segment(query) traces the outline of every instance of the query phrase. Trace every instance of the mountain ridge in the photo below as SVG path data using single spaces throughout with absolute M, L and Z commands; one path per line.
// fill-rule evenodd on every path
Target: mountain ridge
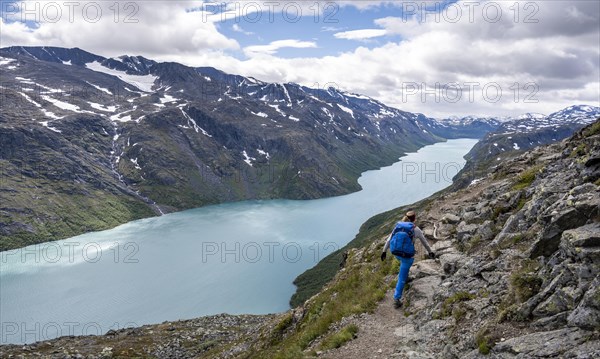
M 3 73 L 2 93 L 5 100 L 0 115 L 2 142 L 3 180 L 8 189 L 0 194 L 5 207 L 0 214 L 0 250 L 72 236 L 87 231 L 104 229 L 135 219 L 172 211 L 237 200 L 281 198 L 304 199 L 344 194 L 360 189 L 357 180 L 362 172 L 394 163 L 404 153 L 444 139 L 428 131 L 421 121 L 424 116 L 393 109 L 371 99 L 342 93 L 334 89 L 312 89 L 294 84 L 273 84 L 205 68 L 197 69 L 174 63 L 161 63 L 135 56 L 108 59 L 77 49 L 11 47 L 0 49 L 0 69 Z M 33 204 L 28 198 L 38 198 Z

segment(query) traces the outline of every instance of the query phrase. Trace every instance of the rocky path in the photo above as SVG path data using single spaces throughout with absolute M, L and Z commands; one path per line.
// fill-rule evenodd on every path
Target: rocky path
M 356 338 L 344 346 L 321 355 L 324 358 L 338 359 L 351 358 L 384 358 L 403 357 L 418 340 L 418 332 L 415 328 L 415 324 L 411 318 L 407 317 L 410 313 L 423 309 L 432 303 L 436 287 L 440 285 L 443 274 L 441 260 L 426 260 L 417 261 L 411 269 L 403 308 L 397 309 L 393 308 L 393 289 L 388 290 L 385 298 L 381 301 L 373 314 L 365 314 L 356 319 L 354 323 L 360 328 Z M 447 254 L 454 251 L 449 242 L 441 241 L 433 245 L 434 250 L 439 254 Z M 419 356 L 425 358 L 429 356 Z

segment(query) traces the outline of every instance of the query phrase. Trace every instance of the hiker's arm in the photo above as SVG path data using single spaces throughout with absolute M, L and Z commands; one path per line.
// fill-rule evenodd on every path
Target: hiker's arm
M 390 242 L 392 237 L 393 231 L 388 237 L 388 238 L 383 248 L 382 252 L 386 252 L 388 249 L 390 245 Z
M 392 232 L 389 236 L 385 244 L 380 257 L 382 261 L 384 261 L 386 257 L 387 251 L 390 245 L 390 242 L 393 234 L 393 230 Z
M 428 242 L 420 228 L 416 227 L 414 231 L 415 235 L 421 242 L 428 252 L 429 253 L 433 253 L 433 251 L 430 246 Z

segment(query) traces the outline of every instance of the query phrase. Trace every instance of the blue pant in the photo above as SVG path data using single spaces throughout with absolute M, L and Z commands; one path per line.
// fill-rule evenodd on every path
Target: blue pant
M 401 299 L 404 286 L 407 280 L 410 268 L 414 262 L 414 258 L 404 258 L 397 256 L 396 257 L 400 262 L 400 266 L 397 283 L 394 295 L 394 299 Z

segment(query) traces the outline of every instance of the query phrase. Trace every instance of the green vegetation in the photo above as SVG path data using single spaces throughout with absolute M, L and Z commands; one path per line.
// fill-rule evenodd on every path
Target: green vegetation
M 293 323 L 293 314 L 290 312 L 284 316 L 275 326 L 271 333 L 271 336 L 269 342 L 273 344 L 281 341 L 286 331 L 290 328 Z
M 478 348 L 479 353 L 484 355 L 488 355 L 495 344 L 493 340 L 490 335 L 490 331 L 487 327 L 477 332 L 475 340 Z
M 600 134 L 600 122 L 598 119 L 596 122 L 589 126 L 584 129 L 583 132 L 584 137 L 588 137 Z
M 514 190 L 521 190 L 527 188 L 532 184 L 535 179 L 536 175 L 541 171 L 544 165 L 538 165 L 524 171 L 518 176 L 517 181 L 512 188 Z
M 521 262 L 519 268 L 512 273 L 509 281 L 510 285 L 509 292 L 499 307 L 498 321 L 501 322 L 508 320 L 523 321 L 529 320 L 523 313 L 519 311 L 519 304 L 523 303 L 535 295 L 540 291 L 543 281 L 537 273 L 540 267 L 539 262 L 528 259 Z
M 335 333 L 324 339 L 321 345 L 321 349 L 326 350 L 337 348 L 341 347 L 342 345 L 351 340 L 355 337 L 359 330 L 358 326 L 351 324 L 343 328 L 338 332 Z
M 525 205 L 528 201 L 529 203 L 529 198 L 527 198 L 523 195 L 522 195 L 517 204 L 516 211 L 519 211 L 524 208 Z
M 458 306 L 455 308 L 455 304 L 474 299 L 476 296 L 468 292 L 462 291 L 456 293 L 449 297 L 443 302 L 440 314 L 441 317 L 447 317 L 453 315 L 457 321 L 463 317 L 466 311 Z M 454 309 L 456 309 L 456 313 L 454 313 Z
M 569 156 L 570 158 L 574 158 L 581 157 L 585 155 L 587 151 L 587 146 L 583 143 L 581 143 L 571 152 Z
M 477 234 L 471 238 L 466 246 L 466 250 L 467 252 L 471 252 L 475 249 L 480 245 L 482 241 L 481 236 Z
M 98 231 L 112 228 L 126 222 L 155 215 L 152 209 L 144 203 L 131 197 L 119 196 L 99 190 L 87 193 L 87 195 L 78 194 L 66 195 L 57 190 L 52 190 L 53 185 L 49 182 L 44 196 L 36 200 L 36 210 L 37 218 L 33 219 L 28 216 L 26 210 L 21 214 L 9 216 L 0 216 L 0 221 L 9 226 L 29 227 L 27 230 L 16 231 L 9 235 L 0 235 L 0 251 L 23 247 L 28 245 L 67 238 L 85 232 Z M 22 208 L 27 208 L 36 196 L 29 191 L 24 191 L 17 197 L 13 198 L 13 203 Z
M 523 303 L 534 295 L 538 293 L 542 283 L 542 279 L 537 274 L 541 264 L 534 260 L 524 260 L 518 270 L 512 273 L 510 280 L 510 283 L 518 302 Z

